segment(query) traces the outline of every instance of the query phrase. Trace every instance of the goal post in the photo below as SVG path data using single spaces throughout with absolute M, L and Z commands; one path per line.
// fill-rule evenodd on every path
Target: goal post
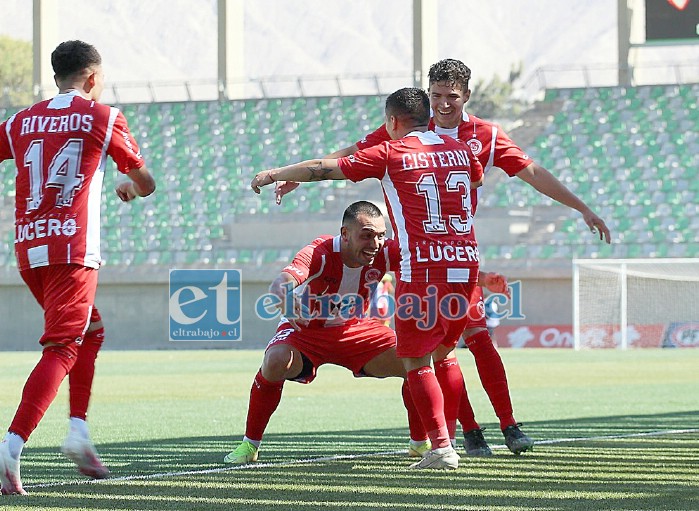
M 573 264 L 573 332 L 575 349 L 590 348 L 688 347 L 699 347 L 699 258 L 689 259 L 668 259 L 574 259 Z

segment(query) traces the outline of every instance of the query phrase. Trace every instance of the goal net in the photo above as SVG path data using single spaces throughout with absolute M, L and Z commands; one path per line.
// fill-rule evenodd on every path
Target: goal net
M 579 259 L 573 261 L 573 328 L 575 348 L 617 348 L 660 347 L 699 347 L 699 259 Z

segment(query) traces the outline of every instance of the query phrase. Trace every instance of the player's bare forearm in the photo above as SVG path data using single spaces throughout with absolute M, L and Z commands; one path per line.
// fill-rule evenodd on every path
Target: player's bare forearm
M 562 204 L 578 211 L 582 213 L 584 209 L 589 209 L 585 203 L 574 194 L 562 183 L 548 171 L 539 165 L 533 163 L 515 175 L 521 179 L 541 193 L 557 201 Z
M 279 168 L 261 171 L 253 179 L 251 183 L 251 187 L 256 193 L 260 193 L 260 188 L 279 181 L 308 182 L 327 180 L 336 180 L 347 179 L 339 167 L 336 159 L 316 159 L 305 161 L 295 164 Z
M 564 205 L 576 210 L 581 213 L 585 222 L 591 231 L 599 235 L 600 240 L 611 243 L 611 237 L 610 232 L 604 221 L 593 212 L 587 205 L 546 169 L 535 163 L 534 162 L 517 174 L 518 177 L 533 187 L 541 193 L 555 200 Z
M 275 188 L 276 205 L 280 205 L 284 196 L 296 189 L 299 185 L 299 183 L 292 181 L 277 181 Z M 338 150 L 324 157 L 323 159 L 335 159 L 351 155 L 358 151 L 356 144 Z
M 281 272 L 277 277 L 270 285 L 269 292 L 279 297 L 283 303 L 289 291 L 296 287 L 298 283 L 289 273 L 285 272 Z
M 338 168 L 324 165 L 323 160 L 319 160 L 302 168 L 301 171 L 306 178 L 303 181 L 311 182 L 329 179 L 336 179 L 336 177 L 331 177 L 331 173 Z M 298 182 L 302 180 L 294 180 Z
M 132 183 L 135 194 L 140 197 L 145 197 L 153 193 L 157 187 L 154 179 L 145 165 L 140 168 L 131 170 L 128 174 L 128 176 Z
M 155 181 L 153 177 L 145 166 L 139 168 L 130 170 L 127 175 L 130 180 L 120 183 L 115 190 L 119 198 L 124 202 L 128 202 L 138 197 L 145 197 L 151 194 L 155 191 L 156 185 Z

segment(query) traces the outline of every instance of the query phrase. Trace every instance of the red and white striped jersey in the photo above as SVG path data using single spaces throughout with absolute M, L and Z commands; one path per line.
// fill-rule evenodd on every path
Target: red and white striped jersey
M 14 158 L 16 167 L 15 230 L 15 249 L 19 270 L 55 264 L 77 264 L 95 268 L 100 267 L 100 208 L 102 184 L 107 154 L 114 159 L 120 172 L 125 173 L 145 165 L 136 142 L 129 131 L 126 120 L 118 109 L 86 99 L 73 91 L 36 104 L 14 115 L 0 125 L 0 161 Z
M 401 139 L 385 142 L 340 159 L 338 163 L 345 176 L 354 182 L 369 178 L 375 178 L 381 181 L 394 232 L 401 250 L 400 279 L 406 282 L 477 282 L 479 258 L 475 236 L 472 229 L 471 194 L 471 182 L 481 180 L 483 173 L 482 165 L 471 156 L 469 146 L 453 138 L 428 131 L 411 133 Z
M 431 118 L 428 129 L 440 134 L 451 136 L 467 143 L 475 156 L 480 162 L 486 174 L 494 166 L 500 168 L 511 177 L 515 175 L 533 162 L 525 152 L 518 146 L 514 142 L 498 124 L 484 120 L 464 112 L 462 122 L 455 128 L 447 129 L 436 126 Z M 390 140 L 390 136 L 383 125 L 356 143 L 358 149 L 364 149 Z M 472 196 L 473 215 L 475 214 L 478 198 L 484 187 L 480 187 Z
M 376 255 L 371 265 L 352 268 L 344 265 L 341 256 L 341 236 L 324 235 L 317 238 L 298 252 L 291 263 L 282 270 L 292 276 L 299 285 L 294 289 L 295 293 L 302 296 L 305 292 L 312 298 L 308 303 L 308 311 L 322 315 L 320 319 L 310 321 L 309 328 L 339 325 L 357 321 L 366 314 L 371 301 L 371 297 L 381 279 L 387 271 L 396 271 L 400 258 L 399 246 L 393 239 L 386 239 L 382 250 Z

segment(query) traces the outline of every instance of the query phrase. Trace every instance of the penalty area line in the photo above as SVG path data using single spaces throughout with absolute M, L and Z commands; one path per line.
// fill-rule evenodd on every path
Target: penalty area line
M 397 450 L 366 453 L 351 455 L 338 455 L 292 460 L 282 462 L 254 463 L 243 465 L 238 465 L 207 469 L 166 472 L 115 477 L 104 479 L 88 479 L 25 485 L 24 489 L 38 489 L 91 484 L 105 484 L 138 480 L 145 480 L 196 475 L 203 475 L 230 472 L 241 470 L 250 470 L 270 468 L 277 468 L 298 465 L 358 459 L 370 457 L 408 454 L 406 450 Z M 631 438 L 688 434 L 699 433 L 699 429 L 675 429 L 673 430 L 662 430 L 647 432 L 581 437 L 575 437 L 534 441 L 536 445 L 551 445 L 564 443 Z M 490 447 L 499 450 L 508 448 L 503 444 Z

